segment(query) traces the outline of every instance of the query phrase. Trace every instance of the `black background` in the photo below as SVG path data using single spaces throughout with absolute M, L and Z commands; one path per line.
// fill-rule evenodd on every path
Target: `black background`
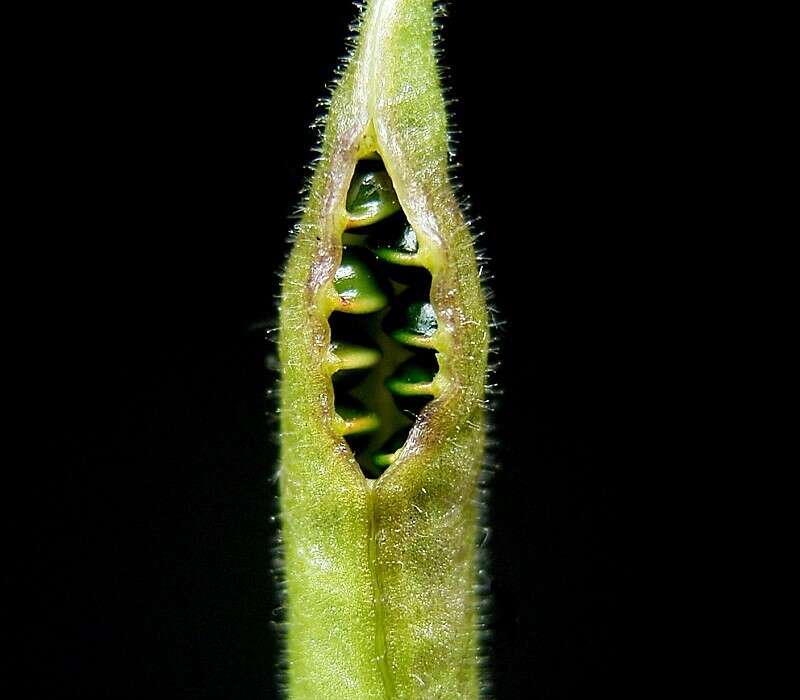
M 58 193 L 48 204 L 58 223 L 46 274 L 52 282 L 48 361 L 59 367 L 37 421 L 61 455 L 40 499 L 41 550 L 31 564 L 44 617 L 33 626 L 36 669 L 25 683 L 54 697 L 272 698 L 276 659 L 271 563 L 275 452 L 265 329 L 272 327 L 288 229 L 316 137 L 310 126 L 343 48 L 354 7 L 345 1 L 284 7 L 280 21 L 265 10 L 116 10 L 110 15 L 67 18 L 78 27 L 45 71 L 42 137 L 49 145 L 47 176 Z M 494 463 L 490 505 L 493 613 L 490 670 L 497 698 L 572 698 L 651 693 L 638 669 L 649 644 L 636 635 L 642 613 L 635 592 L 643 545 L 637 511 L 649 496 L 641 481 L 643 396 L 651 369 L 644 358 L 655 341 L 647 322 L 657 311 L 641 292 L 658 263 L 668 217 L 652 215 L 658 185 L 652 166 L 671 136 L 654 117 L 667 109 L 650 91 L 659 69 L 641 56 L 651 25 L 645 17 L 635 38 L 611 12 L 531 7 L 494 11 L 484 3 L 457 2 L 445 23 L 443 55 L 457 133 L 458 173 L 489 257 L 498 319 Z

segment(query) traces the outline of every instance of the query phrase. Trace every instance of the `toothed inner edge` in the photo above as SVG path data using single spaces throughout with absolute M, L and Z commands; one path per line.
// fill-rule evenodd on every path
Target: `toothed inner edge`
M 331 428 L 345 439 L 366 478 L 376 479 L 401 458 L 409 443 L 408 437 L 426 405 L 442 393 L 445 381 L 437 361 L 444 341 L 442 328 L 415 335 L 400 327 L 392 334 L 391 322 L 407 317 L 404 306 L 409 300 L 430 305 L 425 307 L 429 321 L 432 308 L 430 293 L 436 256 L 424 234 L 414 228 L 417 252 L 392 248 L 403 237 L 405 242 L 414 237 L 402 236 L 410 224 L 394 192 L 389 175 L 378 152 L 372 149 L 361 154 L 348 187 L 348 201 L 355 194 L 354 185 L 367 173 L 373 173 L 370 182 L 389 183 L 388 210 L 396 201 L 396 212 L 384 216 L 350 210 L 359 207 L 357 202 L 348 202 L 347 216 L 339 234 L 342 247 L 342 262 L 335 278 L 353 256 L 368 265 L 374 275 L 374 288 L 383 288 L 389 303 L 372 311 L 377 294 L 359 301 L 357 289 L 338 290 L 333 282 L 328 318 L 331 334 L 326 370 L 331 380 L 336 409 Z M 422 366 L 433 378 L 420 380 L 420 371 L 402 372 L 409 362 Z M 382 240 L 388 241 L 377 255 L 376 243 Z M 376 361 L 375 347 L 381 354 Z M 401 376 L 394 376 L 399 367 Z

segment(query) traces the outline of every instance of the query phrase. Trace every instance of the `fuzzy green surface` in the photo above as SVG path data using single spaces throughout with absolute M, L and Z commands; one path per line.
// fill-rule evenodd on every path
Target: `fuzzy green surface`
M 287 696 L 292 700 L 347 699 L 476 698 L 480 695 L 479 649 L 477 640 L 476 545 L 479 477 L 484 443 L 483 402 L 489 335 L 486 309 L 469 231 L 448 178 L 446 117 L 433 43 L 433 9 L 430 0 L 371 0 L 362 19 L 357 47 L 332 97 L 321 149 L 283 281 L 279 333 L 281 433 L 280 496 L 286 603 Z M 403 209 L 415 231 L 432 276 L 431 298 L 439 323 L 434 345 L 439 352 L 442 392 L 422 413 L 398 457 L 378 480 L 366 480 L 336 425 L 328 352 L 334 274 L 341 258 L 341 235 L 347 223 L 346 195 L 357 159 L 376 147 L 381 154 Z

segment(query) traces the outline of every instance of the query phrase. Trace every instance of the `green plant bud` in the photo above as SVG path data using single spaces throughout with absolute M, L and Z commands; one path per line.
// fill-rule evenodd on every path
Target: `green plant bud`
M 367 245 L 380 260 L 396 265 L 411 265 L 416 266 L 421 264 L 417 255 L 419 248 L 417 236 L 412 227 L 407 224 L 390 239 L 384 232 L 381 236 L 371 236 L 368 240 Z
M 367 369 L 376 365 L 381 360 L 381 352 L 378 348 L 372 347 L 368 347 L 340 341 L 332 341 L 330 348 L 332 353 L 336 358 L 336 366 L 337 371 Z
M 349 216 L 348 228 L 360 227 L 375 223 L 392 215 L 400 210 L 400 205 L 391 180 L 388 174 L 384 171 L 374 171 L 356 175 L 353 179 L 347 197 L 346 204 Z
M 358 314 L 366 314 L 378 311 L 387 306 L 391 297 L 391 287 L 383 275 L 364 253 L 357 249 L 351 248 L 344 252 L 341 263 L 334 276 L 334 287 L 338 295 L 338 303 L 337 310 L 345 313 Z
M 398 299 L 396 309 L 387 318 L 385 325 L 388 333 L 398 342 L 412 347 L 427 348 L 433 347 L 433 339 L 438 327 L 437 315 L 431 302 L 427 300 L 416 298 L 408 294 Z
M 485 385 L 489 339 L 488 314 L 469 227 L 451 182 L 447 116 L 436 58 L 433 0 L 366 0 L 353 50 L 332 94 L 320 148 L 282 282 L 278 342 L 280 369 L 280 515 L 285 601 L 285 690 L 291 700 L 477 700 L 483 689 L 480 640 L 480 484 L 485 436 Z M 383 353 L 352 393 L 366 406 L 355 406 L 336 382 L 331 344 L 357 341 L 346 330 L 359 323 Z M 372 226 L 393 225 L 394 216 L 402 227 L 387 248 L 397 255 L 415 255 L 428 280 L 396 300 L 375 266 L 411 270 L 410 257 L 389 259 L 355 247 L 371 240 Z M 436 357 L 435 395 L 403 396 L 389 392 L 383 382 L 409 354 L 391 338 Z M 397 408 L 404 401 L 420 402 L 398 448 L 391 437 L 410 422 Z M 417 240 L 416 254 L 401 225 L 407 221 Z M 416 375 L 407 373 L 396 388 L 413 386 Z
M 408 360 L 398 367 L 394 373 L 385 382 L 386 387 L 394 394 L 398 396 L 431 396 L 435 394 L 433 382 L 436 370 L 429 364 L 416 357 Z
M 346 436 L 372 432 L 376 430 L 380 427 L 380 422 L 378 416 L 363 405 L 351 399 L 336 404 L 336 412 L 343 422 L 343 425 L 341 434 Z
M 332 353 L 336 358 L 332 365 L 334 373 L 332 377 L 337 392 L 350 390 L 363 381 L 368 370 L 380 362 L 382 355 L 378 348 L 335 341 L 331 343 Z

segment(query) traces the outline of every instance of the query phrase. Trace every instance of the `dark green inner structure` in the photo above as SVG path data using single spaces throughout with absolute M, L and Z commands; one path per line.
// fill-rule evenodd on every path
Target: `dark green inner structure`
M 366 477 L 376 478 L 391 464 L 402 447 L 417 415 L 434 396 L 433 381 L 439 366 L 430 340 L 437 329 L 436 315 L 430 300 L 431 275 L 419 259 L 419 240 L 403 213 L 382 160 L 372 157 L 358 162 L 347 196 L 350 223 L 344 233 L 342 262 L 334 277 L 334 286 L 341 302 L 330 318 L 332 351 L 339 361 L 333 379 L 337 413 L 345 422 L 345 436 Z

